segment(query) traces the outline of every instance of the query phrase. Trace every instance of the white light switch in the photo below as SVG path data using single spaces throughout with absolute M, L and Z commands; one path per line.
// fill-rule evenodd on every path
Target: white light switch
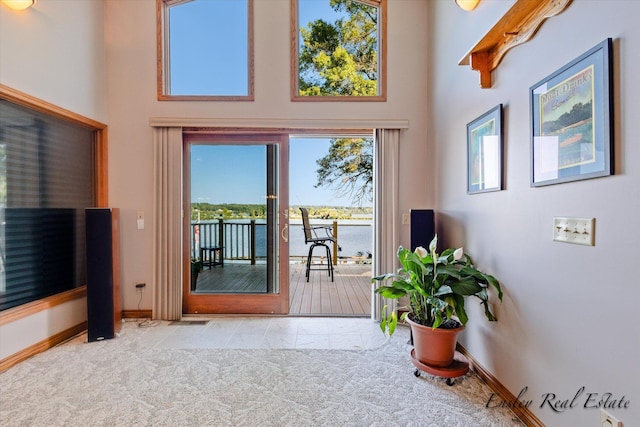
M 408 213 L 403 213 L 402 216 L 402 224 L 405 225 L 409 225 L 410 223 L 410 214 Z
M 137 214 L 137 229 L 140 230 L 144 229 L 144 212 L 142 211 L 138 211 Z
M 563 242 L 591 246 L 595 246 L 595 218 L 581 218 L 559 217 L 554 217 L 553 222 L 553 240 Z

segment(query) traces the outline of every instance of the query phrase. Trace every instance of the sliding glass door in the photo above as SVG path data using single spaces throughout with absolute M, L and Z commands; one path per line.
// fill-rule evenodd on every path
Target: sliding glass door
M 184 261 L 186 265 L 183 288 L 183 313 L 188 314 L 241 313 L 288 313 L 288 217 L 287 194 L 288 135 L 246 135 L 197 133 L 185 135 L 185 153 Z

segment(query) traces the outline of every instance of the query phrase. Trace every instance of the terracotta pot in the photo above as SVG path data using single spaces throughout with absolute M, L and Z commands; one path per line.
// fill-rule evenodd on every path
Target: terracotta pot
M 453 361 L 457 340 L 457 335 L 464 330 L 464 326 L 453 329 L 433 329 L 429 326 L 425 326 L 415 323 L 408 316 L 406 319 L 411 328 L 414 350 L 416 359 L 426 365 L 437 367 L 445 367 L 450 365 Z

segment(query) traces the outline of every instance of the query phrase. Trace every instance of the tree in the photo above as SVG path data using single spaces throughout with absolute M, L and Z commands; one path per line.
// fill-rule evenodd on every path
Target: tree
M 341 196 L 349 196 L 355 205 L 361 205 L 365 202 L 372 202 L 373 176 L 373 138 L 341 138 L 332 139 L 328 155 L 316 161 L 319 167 L 316 172 L 318 181 L 314 187 L 326 186 L 332 188 Z
M 329 0 L 331 8 L 345 16 L 332 24 L 320 19 L 313 21 L 305 28 L 300 29 L 302 41 L 299 57 L 299 94 L 305 96 L 377 96 L 378 62 L 377 52 L 378 40 L 378 12 L 377 8 L 352 0 Z M 341 196 L 349 196 L 354 204 L 359 205 L 372 200 L 373 139 L 369 138 L 340 138 L 332 139 L 328 155 L 318 160 L 317 181 L 316 187 L 325 186 L 333 188 Z
M 377 8 L 351 0 L 329 0 L 330 6 L 345 17 L 336 20 L 333 24 L 320 19 L 310 22 L 306 28 L 300 28 L 302 40 L 299 56 L 299 94 L 303 96 L 375 96 L 377 92 L 377 28 Z

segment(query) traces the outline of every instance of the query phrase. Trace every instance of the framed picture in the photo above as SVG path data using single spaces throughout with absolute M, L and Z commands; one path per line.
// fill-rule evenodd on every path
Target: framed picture
M 532 127 L 531 152 L 532 159 L 531 170 L 531 186 L 540 186 L 599 177 L 613 174 L 613 138 L 612 125 L 613 121 L 612 92 L 612 39 L 607 39 L 573 61 L 547 77 L 530 88 L 530 100 Z
M 472 194 L 502 190 L 503 133 L 502 121 L 503 109 L 501 103 L 467 125 L 467 142 L 468 194 Z

